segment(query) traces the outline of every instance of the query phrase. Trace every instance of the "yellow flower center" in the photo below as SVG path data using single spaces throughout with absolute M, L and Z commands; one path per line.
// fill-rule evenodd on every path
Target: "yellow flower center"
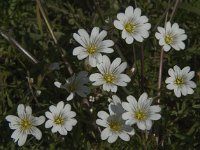
M 171 35 L 167 35 L 166 34 L 165 39 L 166 44 L 171 44 L 173 41 L 173 37 Z
M 26 117 L 25 119 L 22 119 L 20 125 L 21 129 L 24 130 L 30 129 L 32 126 L 31 121 L 30 123 L 30 119 L 29 121 Z
M 94 54 L 96 52 L 97 48 L 95 44 L 90 44 L 87 48 L 87 52 L 90 54 Z
M 135 27 L 136 27 L 133 23 L 129 22 L 125 24 L 125 30 L 129 33 L 133 33 L 135 29 Z
M 113 83 L 114 79 L 115 81 L 115 76 L 112 74 L 104 74 L 104 76 L 103 76 L 107 84 L 108 83 Z
M 109 124 L 110 128 L 113 132 L 117 132 L 121 130 L 122 126 L 122 124 L 120 122 L 116 121 L 111 121 Z
M 134 116 L 137 120 L 141 121 L 146 119 L 147 118 L 147 114 L 141 111 L 137 111 L 139 112 L 136 112 Z
M 176 78 L 174 83 L 177 85 L 181 85 L 184 84 L 184 79 L 182 77 L 178 77 Z
M 70 84 L 68 87 L 68 88 L 70 92 L 74 92 L 76 90 L 76 86 L 74 84 Z
M 57 115 L 54 119 L 54 123 L 58 125 L 62 125 L 64 122 L 64 120 L 61 116 L 60 114 L 58 117 Z

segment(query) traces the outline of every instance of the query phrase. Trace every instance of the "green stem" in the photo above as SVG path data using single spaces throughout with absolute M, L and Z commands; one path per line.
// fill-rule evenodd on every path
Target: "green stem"
M 57 40 L 51 27 L 45 13 L 41 4 L 40 0 L 36 0 L 38 6 L 42 15 L 44 20 L 51 35 L 53 39 L 55 44 L 57 44 Z
M 159 74 L 158 81 L 158 94 L 159 98 L 161 93 L 162 92 L 160 92 L 162 80 L 162 75 L 163 67 L 163 63 L 164 51 L 165 50 L 161 49 L 160 60 Z M 174 15 L 179 3 L 179 0 L 176 0 L 175 4 L 172 11 L 169 21 L 171 21 Z M 168 16 L 168 12 L 167 12 L 165 20 L 165 24 L 166 24 Z M 169 0 L 168 8 L 167 8 L 169 11 L 170 2 Z M 158 103 L 160 103 L 160 98 L 158 99 Z
M 144 135 L 144 150 L 147 150 L 148 148 L 148 143 L 147 145 L 148 139 L 148 135 L 147 130 L 145 130 Z
M 143 94 L 144 91 L 144 48 L 142 44 L 141 49 L 141 90 Z
M 31 73 L 27 72 L 27 77 L 29 78 L 27 78 L 29 89 L 33 97 L 33 98 L 38 106 L 40 106 L 40 104 L 34 93 L 32 86 L 32 84 L 29 79 L 30 79 L 30 74 Z

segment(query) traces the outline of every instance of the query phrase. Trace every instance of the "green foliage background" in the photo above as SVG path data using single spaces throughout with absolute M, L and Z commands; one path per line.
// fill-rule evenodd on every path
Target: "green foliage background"
M 59 49 L 64 49 L 66 60 L 71 63 L 74 72 L 78 72 L 82 70 L 87 70 L 90 74 L 96 70 L 84 65 L 83 61 L 78 61 L 76 57 L 72 56 L 72 50 L 78 45 L 75 41 L 72 36 L 79 28 L 83 28 L 89 31 L 95 26 L 108 31 L 107 39 L 112 39 L 115 43 L 115 53 L 108 56 L 112 59 L 121 56 L 130 65 L 126 73 L 130 75 L 132 80 L 126 89 L 119 88 L 117 95 L 125 102 L 127 94 L 131 94 L 138 98 L 144 90 L 150 97 L 154 97 L 154 105 L 157 101 L 157 88 L 160 52 L 161 48 L 154 36 L 157 25 L 164 26 L 165 11 L 169 1 L 161 0 L 137 0 L 137 6 L 142 9 L 142 14 L 147 16 L 152 25 L 150 37 L 142 43 L 134 42 L 135 58 L 133 54 L 133 45 L 127 45 L 121 37 L 120 33 L 113 25 L 113 21 L 116 17 L 117 13 L 124 12 L 125 8 L 130 5 L 135 6 L 135 1 L 129 0 L 42 0 L 43 7 L 58 41 L 58 45 L 55 45 L 46 25 L 39 11 L 35 0 L 0 0 L 0 29 L 6 32 L 15 39 L 28 51 L 37 58 L 40 64 L 34 64 L 23 54 L 0 35 L 0 149 L 4 150 L 17 149 L 31 150 L 44 149 L 57 150 L 64 149 L 105 150 L 103 149 L 136 150 L 143 149 L 144 141 L 143 133 L 135 128 L 137 133 L 133 136 L 129 142 L 124 142 L 119 139 L 113 144 L 108 144 L 107 141 L 101 141 L 99 129 L 95 123 L 97 116 L 97 112 L 101 110 L 107 110 L 108 103 L 107 98 L 111 97 L 112 93 L 103 92 L 98 88 L 91 87 L 92 91 L 91 96 L 103 95 L 99 99 L 94 102 L 88 102 L 89 97 L 83 99 L 77 96 L 74 100 L 69 102 L 73 106 L 73 110 L 76 111 L 78 123 L 67 136 L 61 136 L 57 134 L 52 134 L 50 129 L 45 129 L 43 125 L 39 126 L 43 133 L 43 138 L 39 141 L 30 136 L 24 146 L 20 148 L 14 143 L 10 137 L 13 131 L 9 129 L 8 122 L 5 121 L 5 117 L 11 114 L 16 115 L 16 109 L 19 103 L 30 105 L 33 109 L 34 115 L 38 116 L 43 114 L 47 111 L 49 106 L 57 103 L 61 100 L 65 101 L 68 94 L 65 90 L 57 89 L 53 84 L 54 80 L 64 81 L 64 79 L 70 77 L 69 73 L 63 62 Z M 185 29 L 188 38 L 186 41 L 186 50 L 178 52 L 174 50 L 164 54 L 163 82 L 168 75 L 167 71 L 176 64 L 182 68 L 189 65 L 196 73 L 194 80 L 197 85 L 194 94 L 179 98 L 175 97 L 173 92 L 166 89 L 164 81 L 162 84 L 161 95 L 160 99 L 162 108 L 162 119 L 155 122 L 151 131 L 150 131 L 147 145 L 149 150 L 161 149 L 172 150 L 195 150 L 200 149 L 200 41 L 200 0 L 182 0 L 179 4 L 176 12 L 173 21 L 179 23 L 180 27 Z M 145 57 L 144 76 L 144 80 L 141 84 L 140 60 L 141 48 L 144 48 Z M 171 0 L 170 3 L 169 15 L 171 14 L 175 1 Z M 34 82 L 29 85 L 26 78 L 28 76 L 33 78 Z M 133 65 L 136 69 L 133 76 L 130 70 Z M 41 89 L 41 95 L 37 96 L 36 91 Z M 39 104 L 34 100 L 38 100 Z

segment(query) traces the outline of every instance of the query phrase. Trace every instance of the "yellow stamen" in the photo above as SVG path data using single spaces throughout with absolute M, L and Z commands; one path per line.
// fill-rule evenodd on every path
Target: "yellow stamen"
M 142 112 L 143 111 L 140 111 L 136 112 L 134 117 L 138 120 L 141 121 L 146 119 L 147 117 L 146 113 Z
M 87 48 L 87 52 L 90 54 L 92 54 L 96 52 L 97 48 L 95 44 L 90 44 Z
M 62 125 L 64 122 L 64 120 L 61 116 L 61 115 L 54 117 L 54 123 L 58 125 Z
M 110 128 L 113 132 L 117 132 L 121 130 L 122 126 L 122 124 L 120 122 L 116 121 L 111 121 L 109 124 Z
M 107 83 L 113 83 L 114 79 L 115 81 L 115 76 L 111 74 L 104 74 L 104 78 Z
M 24 130 L 30 129 L 32 126 L 31 121 L 30 123 L 30 119 L 29 121 L 26 117 L 25 119 L 22 119 L 20 125 L 21 129 Z
M 129 22 L 125 24 L 125 30 L 129 33 L 133 33 L 135 29 L 135 27 L 136 27 L 133 23 Z
M 184 79 L 182 77 L 178 77 L 176 78 L 174 83 L 177 85 L 181 85 L 184 84 Z
M 165 37 L 165 41 L 167 44 L 171 44 L 173 41 L 173 37 L 170 35 L 166 35 Z

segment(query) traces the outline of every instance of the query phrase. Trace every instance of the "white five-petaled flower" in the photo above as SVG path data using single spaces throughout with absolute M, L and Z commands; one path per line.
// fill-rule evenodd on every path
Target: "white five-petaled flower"
M 108 91 L 116 92 L 117 90 L 117 86 L 127 86 L 127 83 L 131 81 L 130 77 L 127 75 L 122 73 L 126 68 L 127 67 L 127 63 L 125 62 L 121 63 L 121 58 L 117 58 L 111 63 L 109 58 L 105 55 L 104 55 L 102 59 L 103 60 L 102 63 L 98 64 L 97 63 L 97 67 L 100 73 L 95 73 L 91 75 L 90 74 L 89 80 L 93 82 L 93 85 L 98 86 L 103 85 L 103 90 Z
M 26 140 L 28 135 L 31 134 L 36 137 L 37 140 L 39 140 L 42 138 L 42 134 L 41 132 L 36 126 L 43 124 L 45 120 L 45 116 L 35 117 L 32 114 L 32 110 L 30 106 L 26 106 L 26 108 L 23 104 L 19 104 L 17 108 L 17 112 L 19 117 L 12 115 L 8 115 L 6 118 L 7 121 L 10 122 L 9 125 L 11 129 L 15 130 L 10 137 L 14 139 L 15 143 L 16 142 L 18 141 L 18 145 L 21 146 L 25 144 Z
M 135 133 L 134 129 L 129 125 L 127 125 L 125 124 L 125 120 L 122 119 L 122 115 L 120 115 L 120 112 L 115 112 L 117 113 L 110 112 L 110 114 L 104 111 L 99 111 L 97 115 L 100 119 L 98 119 L 96 120 L 96 124 L 106 128 L 101 132 L 101 138 L 102 140 L 106 140 L 107 139 L 109 143 L 112 143 L 116 141 L 118 137 L 125 141 L 129 141 L 130 139 L 130 135 L 134 135 Z
M 185 49 L 185 45 L 183 41 L 187 39 L 187 35 L 186 35 L 184 30 L 178 27 L 180 26 L 176 23 L 175 22 L 172 26 L 170 22 L 167 22 L 165 28 L 159 27 L 157 28 L 159 32 L 156 32 L 155 35 L 156 37 L 159 41 L 159 45 L 163 46 L 163 50 L 167 52 L 168 51 L 172 48 L 171 47 L 178 51 L 182 49 Z
M 78 34 L 74 33 L 73 36 L 74 38 L 81 46 L 74 48 L 73 53 L 73 55 L 77 56 L 79 60 L 86 59 L 92 67 L 96 67 L 96 65 L 102 61 L 102 57 L 101 53 L 112 53 L 114 50 L 111 48 L 110 47 L 114 45 L 114 42 L 111 40 L 102 40 L 107 36 L 107 32 L 104 30 L 100 32 L 98 27 L 94 27 L 92 30 L 90 37 L 87 32 L 83 29 L 79 29 L 78 32 Z
M 150 106 L 152 102 L 152 99 L 147 97 L 149 96 L 145 93 L 143 93 L 140 97 L 138 101 L 138 103 L 135 98 L 131 95 L 128 96 L 127 99 L 128 102 L 122 102 L 122 105 L 126 112 L 122 114 L 122 118 L 125 119 L 127 124 L 133 124 L 137 123 L 138 128 L 142 130 L 150 130 L 152 126 L 152 120 L 159 120 L 161 117 L 161 115 L 157 113 L 161 111 L 161 108 L 157 105 Z
M 77 76 L 75 74 L 71 77 L 67 79 L 65 84 L 62 85 L 61 83 L 56 81 L 55 83 L 54 81 L 54 84 L 56 87 L 66 89 L 70 94 L 67 98 L 68 101 L 73 99 L 73 98 L 76 92 L 79 96 L 84 97 L 86 97 L 90 92 L 90 91 L 89 87 L 84 84 L 87 84 L 89 82 L 88 75 L 88 73 L 84 71 L 80 71 L 82 72 L 79 72 Z
M 141 16 L 141 9 L 139 8 L 135 8 L 134 10 L 132 6 L 128 6 L 125 11 L 125 13 L 118 13 L 117 16 L 117 20 L 114 21 L 114 25 L 117 29 L 122 30 L 122 38 L 125 39 L 127 44 L 129 44 L 133 43 L 134 39 L 139 42 L 142 42 L 144 39 L 149 37 L 149 32 L 147 31 L 151 28 L 151 24 L 150 23 L 146 23 L 148 22 L 148 18 L 145 16 Z
M 67 135 L 67 131 L 71 131 L 73 126 L 75 126 L 77 124 L 77 120 L 73 118 L 77 115 L 76 114 L 74 111 L 71 111 L 71 105 L 67 104 L 65 106 L 63 101 L 60 101 L 57 105 L 57 106 L 52 105 L 49 107 L 50 113 L 48 110 L 45 114 L 46 116 L 49 120 L 46 121 L 45 126 L 47 128 L 52 128 L 51 130 L 53 133 L 58 132 L 62 135 Z
M 193 88 L 196 88 L 196 84 L 192 81 L 190 80 L 194 77 L 195 73 L 194 71 L 190 71 L 190 67 L 189 66 L 185 67 L 181 70 L 176 64 L 173 69 L 171 67 L 168 71 L 168 74 L 171 76 L 167 78 L 165 82 L 168 84 L 167 87 L 170 90 L 174 90 L 176 97 L 181 97 L 181 94 L 185 96 L 188 94 L 193 94 L 194 92 Z

